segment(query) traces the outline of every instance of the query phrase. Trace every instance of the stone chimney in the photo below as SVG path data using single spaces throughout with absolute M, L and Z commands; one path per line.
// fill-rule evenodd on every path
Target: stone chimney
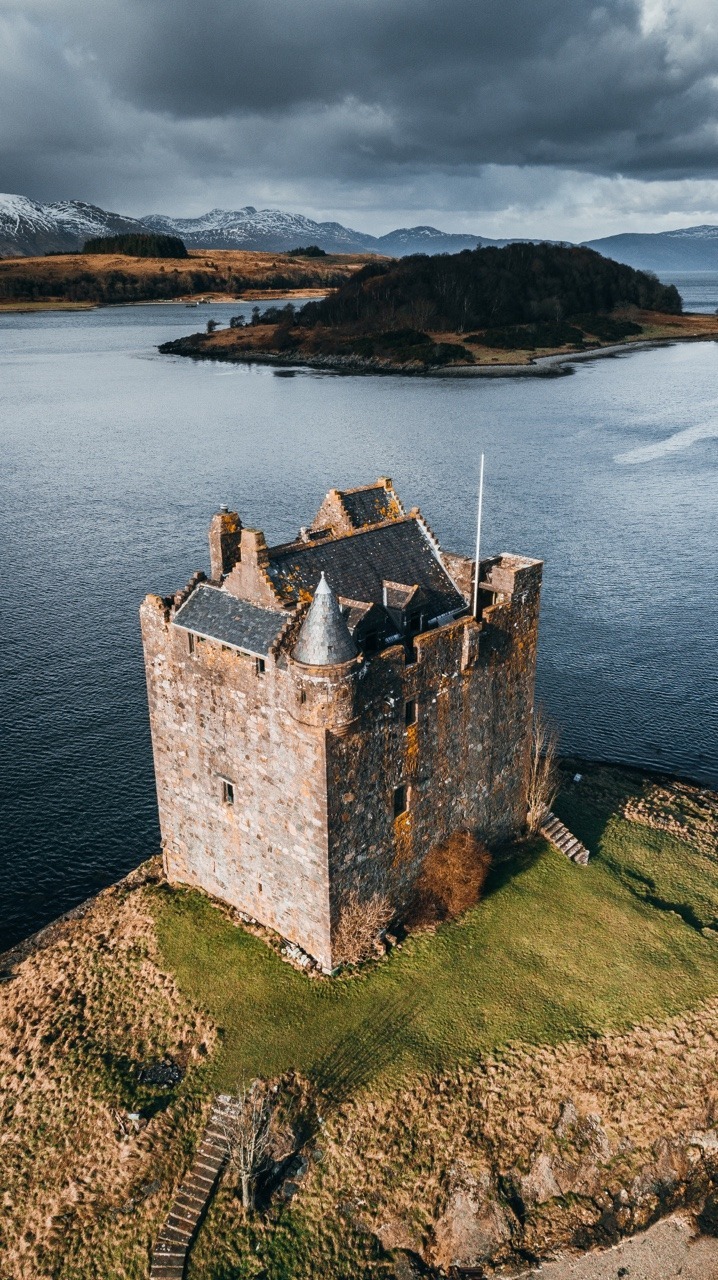
M 228 574 L 240 558 L 240 544 L 242 532 L 241 520 L 236 512 L 230 512 L 225 505 L 212 518 L 209 529 L 210 569 L 211 580 L 218 583 Z

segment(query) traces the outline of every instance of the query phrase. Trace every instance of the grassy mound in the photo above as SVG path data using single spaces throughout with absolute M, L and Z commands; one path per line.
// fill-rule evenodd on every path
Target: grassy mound
M 158 895 L 160 948 L 181 989 L 223 1029 L 223 1046 L 217 1061 L 218 1082 L 225 1086 L 242 1075 L 274 1075 L 291 1068 L 323 1076 L 335 1055 L 343 1059 L 351 1045 L 351 1088 L 385 1075 L 395 1079 L 406 1072 L 444 1070 L 515 1041 L 552 1043 L 675 1013 L 718 992 L 718 933 L 701 931 L 718 915 L 718 866 L 715 858 L 665 832 L 623 818 L 622 810 L 641 785 L 625 773 L 596 770 L 578 785 L 568 784 L 557 809 L 594 855 L 588 868 L 578 869 L 540 839 L 494 867 L 481 904 L 458 921 L 410 938 L 402 947 L 360 974 L 328 982 L 313 980 L 289 967 L 260 941 L 235 926 L 223 912 L 197 892 L 165 890 Z
M 600 1188 L 666 1183 L 671 1141 L 718 1125 L 715 1043 L 718 1036 L 718 796 L 614 769 L 578 767 L 584 778 L 567 782 L 556 809 L 594 854 L 589 868 L 578 868 L 539 840 L 494 866 L 482 903 L 460 919 L 411 938 L 387 958 L 339 980 L 309 979 L 198 892 L 168 889 L 153 863 L 47 932 L 38 945 L 4 958 L 0 991 L 0 1117 L 2 1121 L 4 1214 L 0 1227 L 3 1280 L 146 1280 L 151 1247 L 190 1159 L 214 1092 L 248 1077 L 299 1070 L 322 1107 L 300 1189 L 289 1203 L 279 1195 L 250 1222 L 243 1218 L 230 1180 L 221 1185 L 192 1254 L 188 1280 L 316 1280 L 372 1280 L 410 1274 L 390 1257 L 397 1246 L 435 1256 L 436 1231 L 455 1199 L 457 1170 L 477 1186 L 488 1175 L 506 1215 L 511 1178 L 529 1176 L 538 1148 L 578 1168 L 586 1155 L 555 1131 L 567 1098 L 581 1114 L 599 1113 L 610 1153 L 595 1174 Z M 601 1240 L 602 1208 L 580 1191 L 532 1208 L 520 1229 L 521 1248 L 542 1257 L 590 1226 L 586 1247 Z M 664 1209 L 651 1191 L 631 1222 L 635 1230 Z M 155 1081 L 151 1071 L 169 1058 L 186 1073 L 181 1081 Z

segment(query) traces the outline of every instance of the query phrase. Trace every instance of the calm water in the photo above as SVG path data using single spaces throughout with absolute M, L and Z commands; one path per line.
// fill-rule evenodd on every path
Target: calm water
M 273 541 L 285 540 L 310 519 L 325 491 L 390 474 L 408 505 L 419 503 L 446 547 L 472 551 L 478 454 L 487 452 L 484 552 L 508 549 L 540 556 L 546 561 L 539 673 L 540 694 L 561 727 L 564 750 L 663 768 L 714 784 L 718 781 L 718 689 L 716 680 L 718 472 L 718 344 L 687 345 L 585 364 L 572 376 L 543 380 L 459 381 L 300 374 L 283 378 L 266 369 L 216 366 L 156 355 L 156 343 L 239 310 L 235 305 L 188 311 L 181 305 L 0 317 L 0 389 L 2 445 L 0 536 L 3 552 L 0 749 L 4 810 L 0 827 L 3 849 L 2 942 L 9 944 L 122 874 L 159 847 L 137 609 L 146 590 L 172 591 L 207 562 L 205 526 L 220 502 L 229 502 Z M 718 281 L 692 278 L 682 285 L 689 306 L 718 307 Z

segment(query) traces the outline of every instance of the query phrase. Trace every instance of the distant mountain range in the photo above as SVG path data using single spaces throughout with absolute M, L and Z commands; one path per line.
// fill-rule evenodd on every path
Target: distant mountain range
M 699 270 L 718 270 L 718 226 L 701 225 L 658 233 L 626 233 L 589 241 L 584 243 L 605 256 L 639 269 L 652 271 L 657 274 Z
M 35 256 L 51 252 L 74 250 L 82 247 L 85 239 L 99 235 L 144 230 L 138 220 L 107 212 L 93 205 L 78 201 L 69 201 L 43 205 L 22 196 L 0 194 L 0 256 Z
M 40 204 L 20 195 L 0 195 L 0 256 L 30 256 L 81 249 L 86 239 L 97 236 L 151 230 L 180 236 L 189 248 L 262 250 L 278 252 L 313 243 L 331 253 L 354 253 L 371 252 L 394 256 L 416 253 L 456 252 L 481 245 L 505 245 L 507 241 L 469 235 L 444 233 L 430 226 L 398 229 L 378 238 L 359 232 L 335 222 L 318 222 L 301 215 L 271 209 L 259 210 L 251 206 L 234 211 L 215 209 L 197 218 L 182 219 L 155 214 L 136 219 L 109 212 L 90 204 L 74 201 Z
M 215 209 L 200 217 L 185 219 L 153 214 L 137 219 L 106 211 L 78 200 L 41 204 L 19 195 L 0 195 L 0 256 L 30 256 L 81 249 L 86 238 L 151 230 L 180 236 L 189 248 L 266 250 L 274 253 L 313 243 L 331 253 L 377 253 L 395 257 L 418 253 L 452 253 L 481 246 L 504 246 L 512 240 L 442 232 L 430 226 L 397 229 L 377 238 L 333 222 L 318 222 L 298 214 L 249 206 L 233 211 Z M 718 226 L 705 225 L 652 234 L 629 233 L 583 242 L 603 255 L 636 268 L 663 274 L 694 270 L 718 270 Z

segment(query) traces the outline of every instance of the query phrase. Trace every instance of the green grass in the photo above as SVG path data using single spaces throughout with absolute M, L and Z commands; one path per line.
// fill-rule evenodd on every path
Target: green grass
M 539 1043 L 592 1034 L 679 1012 L 718 992 L 718 935 L 706 937 L 699 928 L 718 914 L 716 866 L 683 841 L 626 821 L 570 792 L 558 806 L 593 852 L 590 867 L 578 868 L 540 841 L 494 871 L 484 901 L 461 920 L 407 941 L 400 949 L 355 976 L 316 981 L 294 970 L 264 944 L 233 924 L 208 900 L 194 891 L 157 891 L 158 931 L 164 957 L 186 995 L 209 1012 L 224 1034 L 215 1065 L 217 1086 L 231 1087 L 240 1077 L 273 1076 L 293 1067 L 310 1075 L 331 1094 L 345 1096 L 381 1075 L 445 1069 L 516 1040 Z M 666 908 L 679 903 L 681 916 Z

